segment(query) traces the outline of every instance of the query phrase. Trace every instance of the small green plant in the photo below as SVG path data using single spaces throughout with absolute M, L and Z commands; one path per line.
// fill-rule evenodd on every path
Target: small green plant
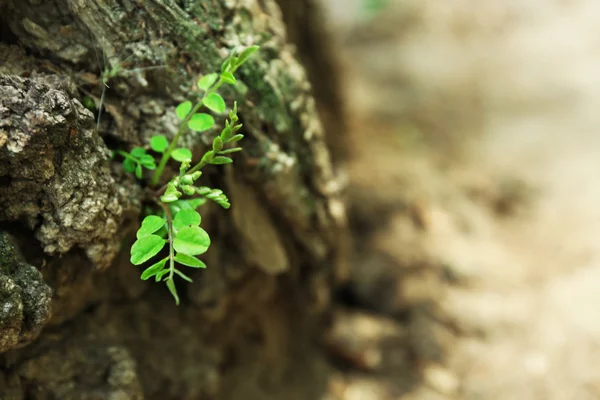
M 146 216 L 136 234 L 137 238 L 131 249 L 130 260 L 134 265 L 144 264 L 157 256 L 168 245 L 168 255 L 146 268 L 141 275 L 141 279 L 146 280 L 153 278 L 157 282 L 164 282 L 177 303 L 180 302 L 174 279 L 176 275 L 187 281 L 193 281 L 175 266 L 177 265 L 194 268 L 206 268 L 206 264 L 196 257 L 207 251 L 211 242 L 208 234 L 201 226 L 201 215 L 195 210 L 209 199 L 226 209 L 231 205 L 222 190 L 196 185 L 202 174 L 202 168 L 209 164 L 216 165 L 232 163 L 231 154 L 243 149 L 230 146 L 244 137 L 238 132 L 242 126 L 237 115 L 237 106 L 235 102 L 225 121 L 225 125 L 220 134 L 213 139 L 211 149 L 207 151 L 196 164 L 192 166 L 192 154 L 189 149 L 177 147 L 179 139 L 188 131 L 203 132 L 213 128 L 215 121 L 212 115 L 198 112 L 202 106 L 218 114 L 226 112 L 226 102 L 216 91 L 224 84 L 236 85 L 234 73 L 252 54 L 258 50 L 258 46 L 251 46 L 225 60 L 219 73 L 209 73 L 198 80 L 197 86 L 203 93 L 202 98 L 194 104 L 187 100 L 176 107 L 176 115 L 181 121 L 177 132 L 170 142 L 164 134 L 151 137 L 150 148 L 161 157 L 157 165 L 153 156 L 140 147 L 133 148 L 129 152 L 121 151 L 116 152 L 123 157 L 123 169 L 142 179 L 144 169 L 154 171 L 150 180 L 150 187 L 156 189 L 152 195 L 152 200 L 158 207 L 157 212 Z M 173 177 L 165 184 L 156 190 L 166 166 L 171 159 L 179 162 L 179 174 Z

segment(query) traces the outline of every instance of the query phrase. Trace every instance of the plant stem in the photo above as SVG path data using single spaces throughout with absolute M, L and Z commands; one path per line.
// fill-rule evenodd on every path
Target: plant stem
M 201 169 L 205 166 L 207 165 L 207 163 L 202 161 L 200 161 L 200 162 L 188 171 L 187 174 L 190 174 L 195 172 Z
M 173 247 L 172 218 L 171 213 L 169 209 L 165 204 L 161 202 L 161 206 L 164 210 L 167 222 L 168 237 L 169 245 L 169 279 L 173 279 L 174 267 L 174 251 Z
M 181 135 L 185 132 L 188 123 L 191 118 L 198 110 L 203 104 L 205 98 L 210 94 L 217 90 L 224 82 L 222 79 L 219 79 L 216 84 L 207 90 L 201 100 L 195 105 L 182 122 L 175 136 L 166 151 L 164 152 L 159 164 L 152 178 L 151 182 L 151 186 L 155 186 L 157 185 L 169 159 L 173 150 L 174 150 Z
M 118 154 L 122 156 L 127 159 L 130 159 L 136 162 L 137 164 L 138 160 L 139 159 L 137 159 L 126 152 L 121 150 L 118 150 L 117 153 Z
M 188 123 L 191 117 L 203 104 L 204 98 L 195 105 L 182 122 L 175 136 L 166 151 L 164 152 L 159 164 L 152 178 L 151 182 L 151 186 L 156 186 L 159 180 L 170 157 L 172 152 L 175 148 L 180 137 L 185 131 Z
M 160 197 L 166 190 L 168 186 L 168 182 L 167 184 L 165 184 L 154 193 L 154 197 Z

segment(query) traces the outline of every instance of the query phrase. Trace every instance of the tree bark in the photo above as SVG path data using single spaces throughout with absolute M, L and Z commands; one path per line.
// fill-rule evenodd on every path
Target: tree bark
M 328 369 L 317 344 L 327 316 L 331 288 L 339 271 L 345 227 L 344 205 L 308 78 L 288 40 L 279 6 L 272 0 L 144 0 L 71 0 L 32 1 L 0 1 L 0 289 L 0 399 L 317 399 L 325 383 Z M 228 168 L 207 170 L 202 178 L 229 194 L 233 209 L 224 211 L 209 207 L 202 210 L 204 228 L 211 234 L 212 244 L 206 258 L 208 268 L 193 275 L 193 284 L 179 284 L 183 304 L 177 308 L 164 287 L 139 280 L 140 271 L 129 263 L 128 251 L 144 205 L 143 187 L 110 158 L 110 150 L 149 145 L 150 136 L 160 133 L 172 137 L 176 129 L 175 105 L 194 95 L 194 83 L 201 75 L 216 71 L 233 48 L 259 43 L 261 49 L 238 73 L 241 84 L 222 92 L 228 104 L 237 100 L 244 129 L 243 151 Z M 96 115 L 83 106 L 85 96 L 100 102 L 102 69 L 119 70 L 108 83 L 100 127 L 96 130 Z M 202 154 L 216 132 L 186 136 L 185 145 L 193 149 L 195 158 Z M 141 72 L 137 68 L 163 66 Z
M 281 8 L 289 40 L 296 46 L 298 57 L 306 69 L 309 80 L 312 84 L 314 96 L 317 103 L 320 118 L 327 134 L 325 138 L 336 166 L 348 159 L 349 155 L 346 116 L 340 72 L 334 44 L 330 41 L 323 9 L 318 0 L 276 0 Z

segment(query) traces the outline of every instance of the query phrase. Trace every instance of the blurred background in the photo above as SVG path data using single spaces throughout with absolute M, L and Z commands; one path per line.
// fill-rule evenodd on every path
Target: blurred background
M 580 400 L 600 398 L 600 137 L 600 3 L 596 0 L 465 1 L 415 0 L 321 0 L 332 41 L 331 50 L 341 66 L 340 83 L 348 112 L 342 141 L 348 152 L 345 162 L 349 180 L 350 222 L 354 232 L 348 283 L 340 290 L 338 310 L 327 338 L 328 349 L 340 366 L 330 382 L 327 400 L 433 399 Z

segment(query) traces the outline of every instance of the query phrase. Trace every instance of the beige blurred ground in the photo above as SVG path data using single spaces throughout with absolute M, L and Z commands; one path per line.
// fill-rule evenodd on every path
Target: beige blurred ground
M 331 398 L 348 400 L 421 399 L 575 400 L 600 399 L 600 2 L 596 0 L 559 0 L 449 1 L 435 0 L 391 1 L 387 8 L 370 20 L 359 12 L 360 0 L 324 0 L 344 66 L 346 95 L 350 100 L 353 156 L 349 164 L 354 212 L 373 219 L 378 229 L 372 234 L 357 233 L 353 271 L 354 291 L 365 311 L 340 312 L 338 322 L 346 327 L 344 333 L 331 339 L 355 366 L 332 380 Z

